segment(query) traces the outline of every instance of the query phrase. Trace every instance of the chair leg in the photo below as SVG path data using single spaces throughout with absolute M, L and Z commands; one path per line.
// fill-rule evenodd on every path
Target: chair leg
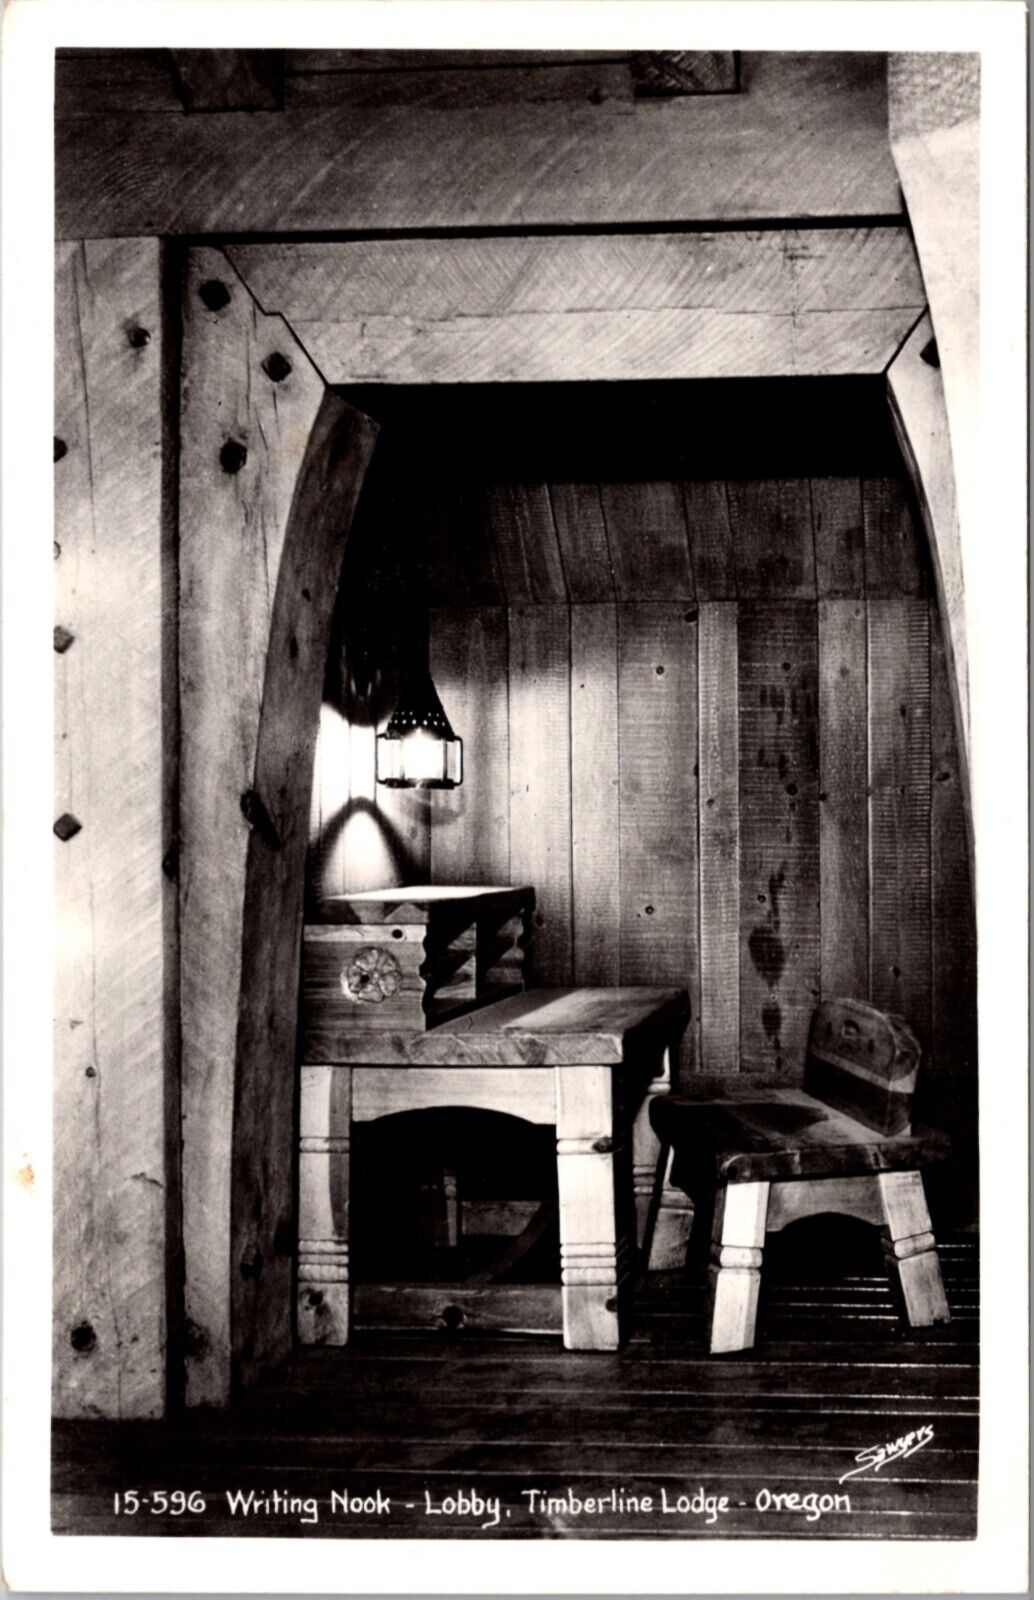
M 890 1269 L 896 1272 L 909 1324 L 914 1327 L 924 1327 L 950 1320 L 932 1225 L 927 1206 L 921 1172 L 911 1171 L 880 1174 L 878 1182 L 886 1225 L 884 1232 L 884 1252 Z
M 661 1145 L 657 1159 L 651 1198 L 641 1241 L 641 1258 L 645 1269 L 650 1271 L 681 1270 L 686 1266 L 689 1241 L 694 1219 L 694 1206 L 688 1195 L 671 1183 L 674 1150 L 670 1145 Z
M 710 1349 L 712 1353 L 728 1353 L 750 1348 L 754 1341 L 769 1193 L 768 1182 L 730 1184 L 719 1190 L 715 1206 L 709 1286 Z

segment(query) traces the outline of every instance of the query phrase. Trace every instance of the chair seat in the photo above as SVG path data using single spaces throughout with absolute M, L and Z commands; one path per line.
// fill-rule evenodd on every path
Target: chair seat
M 722 1186 L 732 1183 L 844 1177 L 921 1168 L 950 1155 L 950 1142 L 935 1130 L 915 1128 L 907 1135 L 883 1136 L 796 1087 L 774 1088 L 732 1083 L 720 1096 L 691 1092 L 653 1099 L 650 1116 L 660 1140 L 674 1149 L 673 1183 L 690 1191 L 702 1182 Z

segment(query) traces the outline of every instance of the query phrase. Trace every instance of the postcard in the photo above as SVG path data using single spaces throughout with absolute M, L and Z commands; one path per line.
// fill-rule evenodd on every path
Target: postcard
M 1026 11 L 1020 4 L 729 4 L 161 3 L 138 7 L 13 0 L 4 17 L 5 1581 L 18 1592 L 1023 1592 L 1027 1585 Z

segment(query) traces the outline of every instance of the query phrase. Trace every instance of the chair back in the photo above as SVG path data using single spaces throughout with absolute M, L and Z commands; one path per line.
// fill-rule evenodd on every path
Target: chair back
M 911 1108 L 921 1054 L 918 1040 L 905 1022 L 860 1000 L 838 999 L 822 1002 L 813 1013 L 806 1057 L 804 1087 L 808 1093 L 882 1135 L 908 1134 L 911 1130 Z

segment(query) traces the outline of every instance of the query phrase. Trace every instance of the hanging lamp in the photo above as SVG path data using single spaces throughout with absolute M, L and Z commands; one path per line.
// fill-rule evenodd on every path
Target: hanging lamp
M 426 665 L 410 665 L 405 677 L 397 705 L 384 731 L 378 735 L 376 743 L 376 781 L 391 788 L 451 789 L 462 783 L 462 741 L 454 733 Z

